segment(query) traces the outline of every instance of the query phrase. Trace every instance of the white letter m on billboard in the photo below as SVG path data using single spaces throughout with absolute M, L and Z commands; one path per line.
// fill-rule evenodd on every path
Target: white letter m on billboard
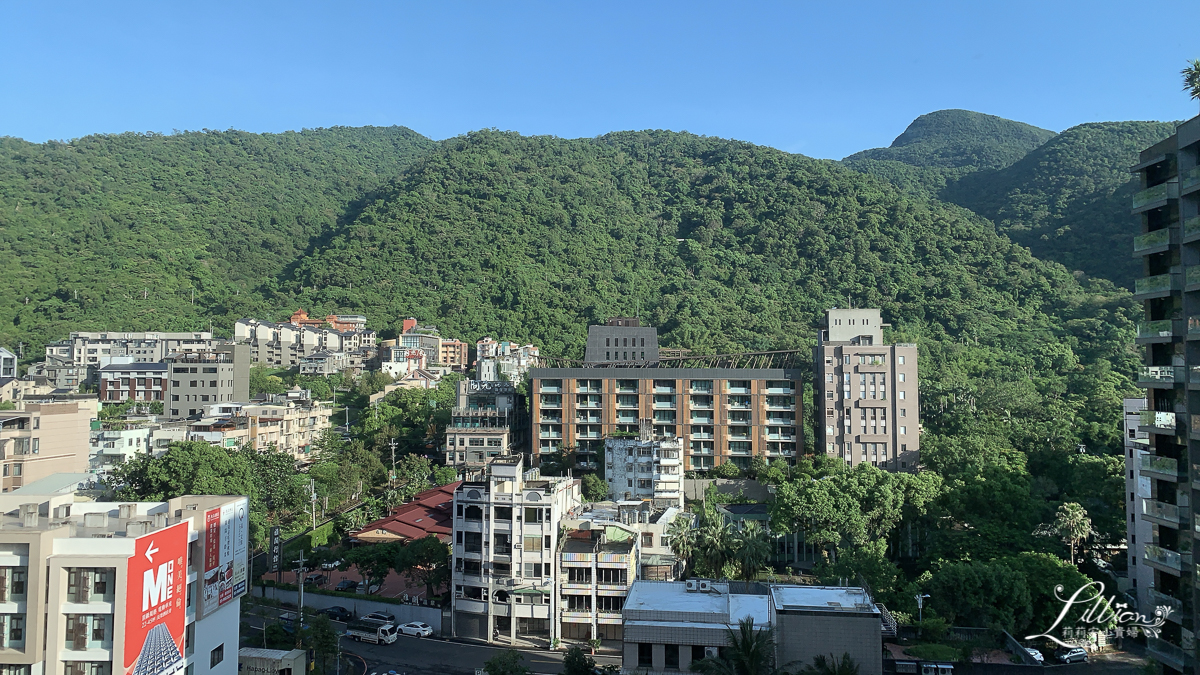
M 162 601 L 168 599 L 170 575 L 169 570 L 170 562 L 165 562 L 159 566 L 158 573 L 156 580 L 153 569 L 148 569 L 144 572 L 142 598 L 142 612 L 158 605 Z

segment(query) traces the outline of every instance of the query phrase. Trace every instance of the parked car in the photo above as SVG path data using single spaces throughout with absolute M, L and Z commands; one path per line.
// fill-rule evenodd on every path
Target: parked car
M 347 592 L 354 593 L 359 586 L 359 582 L 349 579 L 344 579 L 336 585 L 335 590 L 341 592 Z
M 367 583 L 359 583 L 354 592 L 361 594 L 374 594 L 378 593 L 381 587 L 379 584 L 372 584 L 368 587 Z
M 348 622 L 353 620 L 354 616 L 349 610 L 341 606 L 334 606 L 319 610 L 318 613 L 326 615 L 332 620 L 342 622 Z
M 336 569 L 344 563 L 341 559 L 334 561 L 330 562 L 326 562 L 321 565 L 321 568 L 325 570 L 332 570 Z
M 307 576 L 303 582 L 307 585 L 314 585 L 318 586 L 323 585 L 328 582 L 328 577 L 324 574 L 318 573 L 314 573 Z
M 1044 656 L 1038 649 L 1026 647 L 1025 650 L 1028 654 L 1040 664 L 1044 664 Z
M 413 635 L 422 637 L 426 637 L 432 635 L 432 629 L 428 624 L 421 622 L 411 622 L 399 626 L 400 632 L 405 635 Z
M 397 624 L 396 618 L 393 614 L 386 612 L 373 612 L 362 617 L 364 619 L 383 621 L 393 625 Z
M 1056 657 L 1059 662 L 1066 664 L 1077 662 L 1088 662 L 1088 655 L 1085 649 L 1076 647 L 1078 648 L 1061 649 L 1056 652 Z

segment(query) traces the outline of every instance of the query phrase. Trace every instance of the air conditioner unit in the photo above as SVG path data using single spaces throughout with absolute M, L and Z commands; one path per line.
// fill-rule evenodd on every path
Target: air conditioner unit
M 717 658 L 719 655 L 719 648 L 712 646 L 705 646 L 704 649 L 705 658 Z
M 698 588 L 698 581 L 694 579 L 690 579 L 686 581 L 686 590 L 689 592 L 695 592 Z
M 708 592 L 712 590 L 711 581 L 705 580 L 700 580 L 698 583 L 698 590 L 701 592 Z

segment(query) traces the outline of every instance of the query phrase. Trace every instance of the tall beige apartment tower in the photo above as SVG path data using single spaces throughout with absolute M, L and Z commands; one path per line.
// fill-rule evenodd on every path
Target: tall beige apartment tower
M 917 351 L 916 344 L 884 344 L 880 309 L 833 309 L 826 311 L 826 324 L 819 330 L 817 346 L 814 351 L 814 414 L 818 444 L 828 455 L 841 458 L 851 465 L 868 462 L 882 469 L 893 471 L 915 471 L 918 467 L 920 424 L 919 415 Z

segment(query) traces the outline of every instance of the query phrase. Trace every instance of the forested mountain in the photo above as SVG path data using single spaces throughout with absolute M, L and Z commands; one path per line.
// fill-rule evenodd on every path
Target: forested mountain
M 1058 134 L 1001 118 L 958 110 L 945 110 L 918 117 L 890 147 L 861 151 L 842 160 L 851 168 L 883 178 L 909 192 L 963 206 L 993 221 L 998 230 L 1044 259 L 1061 262 L 1070 269 L 1107 279 L 1130 289 L 1140 272 L 1139 263 L 1130 256 L 1133 221 L 1128 212 L 1134 177 L 1128 171 L 1140 151 L 1171 134 L 1175 123 L 1153 122 L 1084 123 Z
M 12 138 L 0 138 L 0 251 L 6 272 L 0 276 L 0 343 L 13 348 L 21 340 L 34 349 L 75 329 L 193 329 L 207 326 L 212 315 L 222 317 L 289 304 L 274 295 L 274 283 L 314 240 L 335 226 L 350 203 L 398 173 L 414 155 L 434 147 L 432 141 L 404 127 L 368 128 L 311 130 L 274 134 L 211 131 L 158 135 L 126 134 L 89 136 L 65 143 L 34 144 Z

